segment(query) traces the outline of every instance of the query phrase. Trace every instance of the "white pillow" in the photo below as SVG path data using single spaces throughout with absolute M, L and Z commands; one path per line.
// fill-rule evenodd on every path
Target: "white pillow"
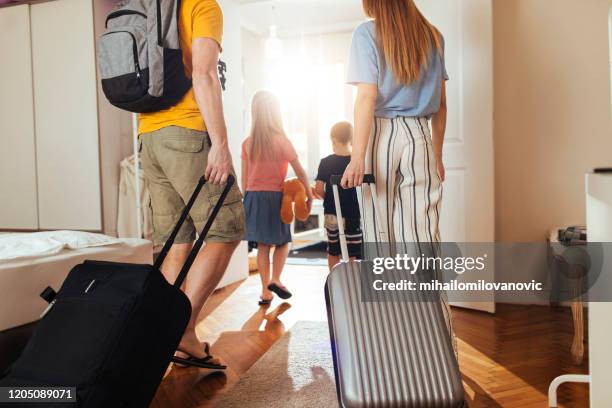
M 78 249 L 90 247 L 102 246 L 115 244 L 121 242 L 119 239 L 102 234 L 78 231 L 53 231 L 34 233 L 62 243 L 66 248 L 73 249 Z
M 59 252 L 63 249 L 63 245 L 59 242 L 46 238 L 38 237 L 30 237 L 34 234 L 8 234 L 0 236 L 0 260 L 8 260 L 26 257 L 48 255 L 54 254 Z
M 7 234 L 0 235 L 0 260 L 6 260 L 29 257 L 52 255 L 60 252 L 65 249 L 77 249 L 115 244 L 121 242 L 119 239 L 101 234 L 76 231 L 48 231 L 46 232 Z

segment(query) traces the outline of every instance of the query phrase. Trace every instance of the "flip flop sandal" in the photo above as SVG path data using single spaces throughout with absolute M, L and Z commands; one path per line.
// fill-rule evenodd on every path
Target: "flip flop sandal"
M 281 298 L 284 299 L 288 299 L 292 297 L 292 293 L 290 292 L 286 289 L 279 286 L 274 283 L 272 283 L 268 285 L 268 289 L 276 294 Z
M 217 364 L 209 362 L 214 358 L 209 351 L 209 343 L 205 343 L 204 349 L 206 356 L 202 358 L 198 358 L 191 356 L 185 358 L 174 356 L 173 355 L 172 362 L 180 366 L 187 367 L 195 367 L 204 369 L 215 370 L 224 370 L 228 367 L 225 365 Z M 190 355 L 189 354 L 183 351 L 183 353 Z
M 272 303 L 272 299 L 267 300 L 267 299 L 260 298 L 260 299 L 258 303 L 259 306 L 268 306 Z

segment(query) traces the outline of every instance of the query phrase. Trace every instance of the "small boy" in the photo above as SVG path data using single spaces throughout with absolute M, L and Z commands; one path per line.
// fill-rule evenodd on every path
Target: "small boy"
M 316 178 L 315 193 L 324 200 L 325 227 L 328 239 L 328 263 L 330 270 L 340 261 L 341 252 L 339 238 L 338 222 L 332 188 L 329 182 L 331 175 L 343 175 L 351 159 L 351 147 L 353 136 L 353 126 L 347 122 L 340 122 L 333 126 L 331 132 L 331 140 L 334 154 L 321 160 Z M 349 256 L 353 259 L 358 259 L 362 257 L 362 243 L 363 237 L 356 189 L 346 189 L 339 188 L 342 214 L 344 218 L 345 233 L 348 245 Z

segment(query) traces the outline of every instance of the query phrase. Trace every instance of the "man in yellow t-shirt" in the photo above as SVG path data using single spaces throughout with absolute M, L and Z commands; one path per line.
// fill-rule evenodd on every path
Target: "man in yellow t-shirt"
M 192 78 L 193 87 L 175 106 L 162 111 L 140 115 L 139 133 L 143 172 L 150 192 L 153 216 L 154 242 L 159 245 L 167 240 L 186 203 L 202 175 L 209 181 L 205 186 L 177 237 L 161 269 L 168 281 L 174 282 L 192 247 L 197 231 L 201 231 L 212 206 L 217 202 L 229 174 L 234 174 L 223 112 L 220 83 L 217 68 L 223 33 L 223 15 L 216 0 L 182 0 L 179 18 L 180 42 L 187 76 Z M 175 356 L 188 364 L 213 369 L 219 366 L 219 361 L 210 357 L 207 343 L 202 345 L 195 332 L 196 320 L 204 304 L 219 282 L 237 245 L 244 235 L 245 226 L 242 196 L 237 186 L 233 186 L 208 235 L 205 247 L 198 255 L 192 267 L 184 289 L 192 304 L 192 317 Z

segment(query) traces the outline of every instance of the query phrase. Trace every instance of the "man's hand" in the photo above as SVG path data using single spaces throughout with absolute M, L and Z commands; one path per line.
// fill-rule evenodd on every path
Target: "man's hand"
M 365 164 L 363 159 L 352 158 L 343 175 L 341 183 L 342 188 L 353 188 L 362 185 L 365 171 Z
M 214 184 L 225 184 L 231 171 L 232 165 L 232 157 L 227 144 L 221 145 L 213 143 L 208 156 L 208 164 L 205 172 L 205 176 L 208 181 Z

